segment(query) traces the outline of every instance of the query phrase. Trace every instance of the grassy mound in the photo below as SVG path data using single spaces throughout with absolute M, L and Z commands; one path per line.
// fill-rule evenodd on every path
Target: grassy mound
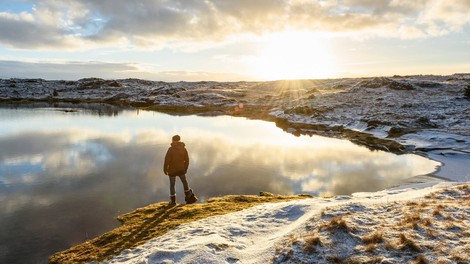
M 232 195 L 209 199 L 207 203 L 187 205 L 179 205 L 172 207 L 168 207 L 166 202 L 153 204 L 148 206 L 120 216 L 118 218 L 122 225 L 111 231 L 93 239 L 64 251 L 56 253 L 49 258 L 50 263 L 75 263 L 97 261 L 103 261 L 121 252 L 126 249 L 134 248 L 153 238 L 164 234 L 182 224 L 191 222 L 212 216 L 221 215 L 242 210 L 254 206 L 265 203 L 290 201 L 296 199 L 310 198 L 310 195 L 283 196 L 262 192 L 260 196 L 252 195 Z

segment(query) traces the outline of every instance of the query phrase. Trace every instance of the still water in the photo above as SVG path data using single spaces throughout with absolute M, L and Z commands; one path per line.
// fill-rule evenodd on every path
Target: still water
M 0 263 L 45 263 L 49 255 L 101 234 L 118 226 L 116 216 L 155 202 L 169 200 L 169 182 L 162 170 L 163 159 L 173 134 L 180 134 L 190 154 L 189 184 L 203 201 L 209 197 L 230 194 L 258 194 L 261 190 L 281 194 L 306 193 L 320 195 L 349 194 L 360 191 L 374 191 L 396 185 L 410 177 L 434 172 L 439 163 L 414 155 L 398 155 L 377 151 L 373 152 L 348 141 L 315 136 L 295 136 L 284 132 L 272 123 L 225 116 L 213 117 L 187 116 L 175 116 L 154 112 L 121 109 L 109 111 L 45 107 L 37 108 L 0 108 Z M 181 182 L 177 181 L 177 201 L 183 202 Z

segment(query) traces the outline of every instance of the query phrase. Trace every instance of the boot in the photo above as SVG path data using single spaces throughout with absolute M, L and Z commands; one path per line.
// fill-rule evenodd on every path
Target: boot
M 176 204 L 176 195 L 170 195 L 170 202 L 168 204 L 169 207 L 175 206 Z
M 190 189 L 185 191 L 185 198 L 186 204 L 190 204 L 195 203 L 198 199 L 194 194 L 192 190 L 193 189 Z

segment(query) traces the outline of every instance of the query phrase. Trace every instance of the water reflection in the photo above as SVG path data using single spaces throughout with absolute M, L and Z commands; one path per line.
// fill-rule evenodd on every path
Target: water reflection
M 191 185 L 203 200 L 208 197 L 227 194 L 257 194 L 260 190 L 283 194 L 308 192 L 314 194 L 348 194 L 358 191 L 372 191 L 388 187 L 413 176 L 432 172 L 437 164 L 421 157 L 409 155 L 398 156 L 382 152 L 372 152 L 347 141 L 317 137 L 295 137 L 277 128 L 271 123 L 228 117 L 177 117 L 151 112 L 122 111 L 119 116 L 104 118 L 87 114 L 73 115 L 59 111 L 23 110 L 15 113 L 4 113 L 15 109 L 0 109 L 2 120 L 0 138 L 0 262 L 46 262 L 48 255 L 100 234 L 117 226 L 114 216 L 154 202 L 168 200 L 168 179 L 162 172 L 163 158 L 173 134 L 178 133 L 187 145 L 191 162 L 188 178 Z M 183 202 L 180 183 L 177 188 L 178 201 Z M 15 114 L 15 118 L 4 118 Z

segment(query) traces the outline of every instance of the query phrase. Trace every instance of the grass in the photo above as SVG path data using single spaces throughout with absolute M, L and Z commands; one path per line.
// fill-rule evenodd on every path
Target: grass
M 422 224 L 427 227 L 431 226 L 432 225 L 432 221 L 428 218 L 422 220 Z
M 421 247 L 419 247 L 414 240 L 410 238 L 403 233 L 402 232 L 399 236 L 399 240 L 401 244 L 401 250 L 407 250 L 415 252 L 420 252 L 422 251 Z
M 309 253 L 315 252 L 315 248 L 320 245 L 322 245 L 322 243 L 320 237 L 316 235 L 311 235 L 305 238 L 304 252 L 311 252 Z
M 364 244 L 365 244 L 364 251 L 367 252 L 371 252 L 375 250 L 377 246 L 377 244 L 382 243 L 384 240 L 383 233 L 377 231 L 372 233 L 371 233 L 362 237 L 361 239 Z
M 379 232 L 375 232 L 368 235 L 362 237 L 362 241 L 363 243 L 368 245 L 369 244 L 376 244 L 380 243 L 384 241 L 383 233 Z
M 414 262 L 412 263 L 415 264 L 427 264 L 428 262 L 428 260 L 422 255 L 418 255 Z
M 436 216 L 434 217 L 438 216 L 442 216 L 442 214 L 440 210 L 441 209 L 436 208 L 432 213 L 432 216 Z
M 427 232 L 426 233 L 427 237 L 431 238 L 432 239 L 438 238 L 437 237 L 436 232 L 434 230 L 430 229 L 429 229 L 425 231 Z
M 341 231 L 349 232 L 353 230 L 353 228 L 349 226 L 348 225 L 345 220 L 341 217 L 334 217 L 336 218 L 332 218 L 329 222 L 326 222 L 322 224 L 319 226 L 319 230 L 325 229 L 329 231 Z
M 415 212 L 416 213 L 406 215 L 402 221 L 401 220 L 401 225 L 408 226 L 410 226 L 414 228 L 415 229 L 417 229 L 418 225 L 418 224 L 421 220 L 421 217 L 419 213 Z
M 346 264 L 359 263 L 381 263 L 386 258 L 395 263 L 436 263 L 440 261 L 444 263 L 467 263 L 470 258 L 466 238 L 469 237 L 468 207 L 465 201 L 470 198 L 470 191 L 465 185 L 440 191 L 433 194 L 433 200 L 422 200 L 385 203 L 379 206 L 373 205 L 369 206 L 362 212 L 351 212 L 352 207 L 343 205 L 338 207 L 321 208 L 318 213 L 320 217 L 313 218 L 306 229 L 304 235 L 295 241 L 290 240 L 282 244 L 282 249 L 276 252 L 289 252 L 289 263 L 342 263 Z M 290 249 L 295 251 L 292 256 Z
M 333 255 L 328 257 L 327 258 L 327 259 L 329 262 L 330 263 L 342 264 L 344 262 L 342 258 L 337 255 Z
M 365 252 L 371 252 L 375 250 L 377 246 L 377 244 L 371 243 L 372 244 L 367 244 L 364 249 Z
M 179 205 L 172 207 L 168 207 L 166 202 L 153 204 L 148 206 L 120 216 L 117 219 L 121 222 L 121 226 L 109 232 L 64 251 L 56 253 L 49 258 L 49 263 L 79 263 L 97 261 L 104 261 L 126 249 L 131 249 L 143 244 L 150 239 L 161 236 L 180 225 L 213 216 L 225 214 L 238 211 L 264 203 L 288 201 L 298 199 L 310 198 L 310 195 L 281 196 L 279 195 L 266 195 L 265 192 L 263 196 L 249 195 L 230 195 L 222 197 L 209 199 L 206 203 L 187 205 Z

